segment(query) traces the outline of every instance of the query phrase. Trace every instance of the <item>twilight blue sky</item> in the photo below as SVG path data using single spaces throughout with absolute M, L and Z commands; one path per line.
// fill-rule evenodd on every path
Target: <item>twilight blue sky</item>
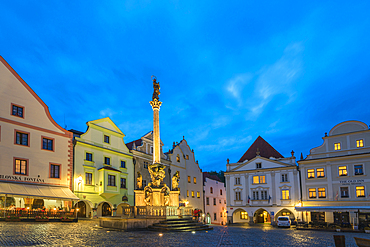
M 346 120 L 360 120 L 370 125 L 370 1 L 317 1 L 305 3 L 297 1 L 61 1 L 0 1 L 0 54 L 47 104 L 54 119 L 63 127 L 85 131 L 87 121 L 109 116 L 125 134 L 125 143 L 139 138 L 152 129 L 152 110 L 149 104 L 152 94 L 151 75 L 155 75 L 162 86 L 160 98 L 163 102 L 160 113 L 161 137 L 167 151 L 174 141 L 180 141 L 184 135 L 195 154 L 203 171 L 225 169 L 226 159 L 236 162 L 260 134 L 265 139 L 284 156 L 290 156 L 291 149 L 295 151 L 298 159 L 301 152 L 306 156 L 310 149 L 322 144 L 321 138 L 335 125 Z

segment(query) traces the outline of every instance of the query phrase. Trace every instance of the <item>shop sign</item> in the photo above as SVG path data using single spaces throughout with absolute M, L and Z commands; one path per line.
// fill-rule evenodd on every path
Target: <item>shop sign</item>
M 44 179 L 37 178 L 27 177 L 12 175 L 4 175 L 0 174 L 0 179 L 4 179 L 17 181 L 30 182 L 39 182 L 44 183 Z
M 365 180 L 363 179 L 354 179 L 352 180 L 346 180 L 340 181 L 340 184 L 343 185 L 357 185 L 365 182 Z

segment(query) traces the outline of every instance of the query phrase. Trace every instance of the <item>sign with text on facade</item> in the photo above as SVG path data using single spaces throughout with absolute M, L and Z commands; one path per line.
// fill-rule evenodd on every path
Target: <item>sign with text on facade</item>
M 359 185 L 365 182 L 365 179 L 354 179 L 352 180 L 345 180 L 339 181 L 341 185 Z
M 44 183 L 44 179 L 28 177 L 12 175 L 4 175 L 0 174 L 0 179 L 12 180 L 14 181 L 31 182 L 37 182 Z

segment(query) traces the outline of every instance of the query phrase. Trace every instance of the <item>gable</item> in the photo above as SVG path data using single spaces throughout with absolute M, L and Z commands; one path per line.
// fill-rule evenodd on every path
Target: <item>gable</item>
M 255 157 L 255 158 L 251 160 L 241 164 L 237 167 L 231 170 L 232 171 L 251 171 L 255 170 L 272 169 L 277 168 L 292 167 L 292 165 L 277 161 L 269 159 L 267 159 L 263 157 Z M 261 163 L 261 168 L 256 169 L 256 163 Z
M 88 125 L 91 124 L 101 128 L 104 130 L 108 131 L 112 131 L 114 135 L 115 134 L 123 137 L 125 136 L 123 133 L 114 123 L 109 117 L 108 117 L 100 119 L 87 122 Z
M 260 136 L 258 136 L 258 137 L 240 159 L 238 162 L 242 162 L 246 160 L 250 160 L 257 156 L 258 155 L 262 157 L 268 158 L 272 157 L 277 158 L 285 158 L 277 151 L 266 141 Z

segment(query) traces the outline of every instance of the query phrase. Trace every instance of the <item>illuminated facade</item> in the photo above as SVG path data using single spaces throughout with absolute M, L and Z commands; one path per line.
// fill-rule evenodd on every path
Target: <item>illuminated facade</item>
M 345 121 L 333 127 L 328 134 L 323 137 L 323 143 L 321 146 L 311 149 L 310 154 L 304 159 L 298 161 L 301 176 L 302 186 L 302 202 L 301 207 L 295 207 L 301 212 L 304 221 L 311 222 L 322 222 L 335 223 L 339 225 L 352 224 L 359 225 L 363 227 L 370 223 L 370 131 L 368 127 L 365 123 L 358 121 Z
M 85 133 L 71 130 L 74 134 L 74 193 L 81 199 L 78 203 L 79 213 L 79 217 L 95 217 L 117 215 L 121 215 L 125 207 L 134 205 L 134 171 L 133 158 L 125 144 L 123 138 L 125 136 L 109 117 L 87 122 L 88 129 Z
M 208 224 L 215 224 L 224 225 L 227 223 L 226 196 L 226 191 L 224 185 L 216 175 L 211 175 L 206 172 L 203 173 L 204 193 L 204 206 L 205 222 Z
M 171 161 L 171 179 L 178 172 L 180 177 L 178 186 L 180 190 L 180 194 L 179 198 L 181 205 L 184 205 L 193 209 L 201 209 L 203 212 L 203 182 L 202 171 L 199 166 L 198 162 L 195 159 L 194 151 L 190 149 L 189 145 L 188 145 L 186 140 L 183 138 L 180 143 L 174 144 L 172 149 L 167 153 Z
M 58 125 L 52 118 L 47 106 L 41 99 L 29 86 L 10 66 L 0 55 L 0 187 L 1 207 L 16 209 L 22 208 L 37 209 L 41 208 L 71 210 L 72 201 L 78 198 L 71 192 L 72 180 L 72 134 Z
M 225 174 L 227 194 L 228 223 L 269 223 L 274 224 L 278 216 L 288 216 L 293 220 L 297 220 L 299 216 L 293 207 L 300 202 L 300 194 L 299 175 L 293 151 L 291 157 L 285 158 L 268 143 L 263 138 L 259 136 L 237 163 L 228 163 Z

